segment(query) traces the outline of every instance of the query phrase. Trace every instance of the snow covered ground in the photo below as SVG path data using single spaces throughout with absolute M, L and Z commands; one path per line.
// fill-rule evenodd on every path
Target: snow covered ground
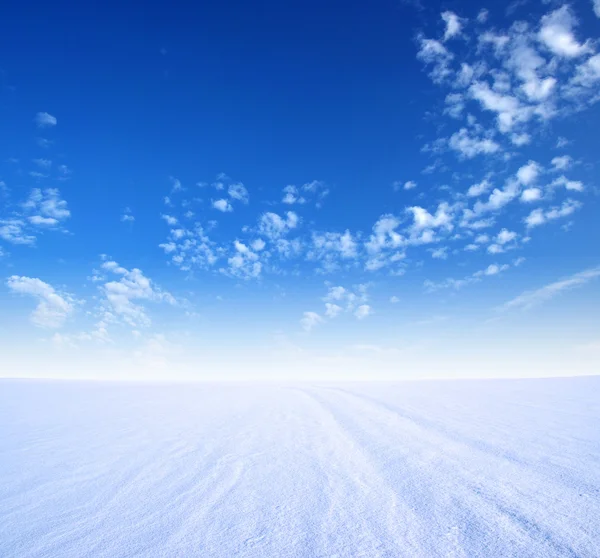
M 146 385 L 82 382 L 0 381 L 0 557 L 54 557 L 322 557 L 591 557 L 600 557 L 600 377 L 573 379 L 317 385 Z

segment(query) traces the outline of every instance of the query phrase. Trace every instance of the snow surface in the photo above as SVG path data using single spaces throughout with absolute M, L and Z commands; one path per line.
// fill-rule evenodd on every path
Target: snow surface
M 0 381 L 0 557 L 56 557 L 330 557 L 600 557 L 600 377 L 572 379 L 316 385 L 216 384 L 181 385 L 117 384 L 86 382 Z

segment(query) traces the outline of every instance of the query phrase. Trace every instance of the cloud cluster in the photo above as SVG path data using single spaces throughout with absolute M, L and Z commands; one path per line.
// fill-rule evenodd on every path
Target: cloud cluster
M 27 199 L 18 206 L 19 208 L 6 217 L 0 219 L 0 238 L 13 244 L 33 245 L 39 233 L 47 229 L 60 229 L 60 225 L 69 218 L 71 214 L 66 202 L 61 196 L 59 190 L 54 188 L 44 189 L 34 188 Z
M 433 82 L 452 89 L 446 98 L 446 113 L 465 124 L 448 139 L 438 141 L 438 147 L 446 145 L 462 157 L 472 158 L 478 155 L 497 155 L 511 145 L 518 147 L 528 144 L 539 125 L 600 100 L 596 87 L 600 81 L 600 55 L 595 53 L 595 43 L 589 39 L 581 40 L 577 37 L 578 20 L 570 6 L 566 4 L 546 14 L 535 24 L 517 20 L 507 30 L 469 26 L 467 21 L 448 11 L 440 14 L 446 28 L 441 40 L 427 38 L 422 34 L 417 37 L 419 49 L 417 58 L 424 63 Z M 448 39 L 459 36 L 467 38 L 478 48 L 449 50 Z M 488 114 L 495 118 L 491 127 L 486 118 Z M 478 19 L 478 23 L 483 24 L 488 20 Z
M 121 319 L 132 327 L 146 327 L 150 325 L 151 321 L 143 305 L 138 301 L 165 302 L 173 305 L 177 303 L 171 294 L 156 287 L 150 279 L 145 276 L 141 270 L 136 268 L 128 270 L 112 260 L 106 259 L 101 266 L 102 270 L 111 275 L 116 275 L 118 279 L 105 282 L 100 288 L 113 315 Z
M 8 287 L 12 292 L 23 295 L 28 295 L 34 297 L 37 301 L 37 306 L 31 316 L 31 320 L 36 326 L 46 328 L 58 328 L 62 326 L 66 320 L 74 312 L 74 298 L 70 295 L 66 293 L 59 293 L 49 284 L 38 278 L 14 275 L 9 277 L 6 283 Z
M 368 284 L 358 284 L 353 291 L 341 286 L 330 286 L 326 295 L 323 299 L 325 308 L 322 314 L 312 311 L 308 311 L 304 312 L 300 324 L 305 331 L 310 331 L 316 326 L 345 313 L 353 315 L 358 320 L 363 320 L 374 312 L 372 308 L 367 302 L 369 298 L 367 292 L 368 288 Z

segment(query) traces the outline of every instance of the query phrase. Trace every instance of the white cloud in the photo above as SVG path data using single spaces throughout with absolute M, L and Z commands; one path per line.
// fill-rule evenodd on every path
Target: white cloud
M 448 40 L 459 35 L 460 35 L 464 20 L 451 11 L 445 11 L 440 14 L 442 19 L 446 25 L 444 36 L 444 41 Z
M 468 189 L 467 194 L 468 197 L 477 197 L 489 191 L 492 185 L 488 179 L 483 179 L 480 183 L 474 184 Z
M 259 260 L 259 255 L 251 250 L 252 249 L 240 241 L 236 240 L 234 242 L 235 254 L 228 259 L 229 268 L 228 271 L 232 275 L 248 279 L 252 278 L 256 278 L 260 276 L 262 269 L 262 264 Z
M 255 239 L 251 244 L 252 249 L 257 252 L 261 251 L 265 248 L 266 244 L 264 240 L 262 239 Z
M 303 317 L 300 322 L 303 329 L 308 332 L 312 330 L 318 324 L 323 322 L 323 318 L 315 312 L 309 311 L 303 313 Z
M 355 310 L 354 314 L 357 319 L 361 320 L 373 313 L 372 309 L 369 305 L 365 304 L 362 305 L 361 305 Z
M 144 300 L 158 302 L 166 302 L 170 304 L 176 304 L 174 297 L 169 293 L 158 288 L 145 276 L 141 270 L 136 268 L 128 270 L 112 260 L 107 260 L 101 265 L 104 270 L 120 276 L 119 280 L 106 282 L 101 289 L 114 314 L 121 317 L 125 322 L 134 327 L 149 326 L 151 322 L 143 306 L 133 301 Z
M 496 238 L 496 244 L 504 245 L 511 242 L 517 238 L 517 233 L 513 231 L 510 231 L 506 229 L 502 229 L 498 234 Z
M 573 33 L 573 29 L 578 23 L 569 6 L 565 5 L 560 8 L 542 17 L 541 22 L 541 28 L 538 35 L 539 40 L 551 51 L 556 55 L 570 58 L 580 56 L 591 51 L 588 42 L 582 44 L 578 42 Z
M 32 296 L 36 298 L 38 302 L 37 306 L 31 317 L 32 322 L 39 327 L 50 328 L 58 328 L 63 325 L 68 316 L 72 314 L 74 309 L 73 300 L 69 295 L 57 293 L 53 287 L 38 278 L 33 278 L 22 276 L 12 275 L 7 281 L 7 285 L 13 292 Z
M 34 187 L 28 199 L 23 205 L 24 209 L 35 217 L 40 217 L 54 220 L 54 225 L 70 217 L 70 212 L 67 207 L 67 202 L 60 197 L 60 193 L 58 189 L 48 189 L 42 190 Z
M 514 180 L 509 180 L 502 189 L 494 188 L 487 201 L 487 202 L 478 201 L 476 202 L 472 212 L 465 210 L 465 216 L 468 220 L 474 216 L 490 211 L 497 211 L 509 203 L 518 196 L 520 190 L 518 182 Z
M 263 235 L 272 240 L 279 238 L 298 226 L 299 222 L 299 219 L 296 213 L 289 211 L 284 218 L 272 212 L 267 212 L 262 215 L 259 220 L 259 232 Z
M 506 270 L 510 267 L 508 264 L 501 265 L 495 264 L 491 264 L 484 270 L 476 273 L 475 276 L 485 275 L 486 276 L 493 276 L 498 274 Z
M 448 256 L 448 252 L 447 254 L 448 248 L 446 247 L 442 247 L 440 248 L 431 250 L 431 254 L 432 258 L 446 260 Z
M 478 14 L 476 19 L 478 23 L 482 24 L 486 22 L 487 22 L 489 15 L 489 11 L 486 9 L 481 9 Z
M 228 193 L 231 198 L 241 202 L 247 204 L 249 200 L 249 195 L 247 190 L 242 183 L 233 183 L 228 188 Z
M 542 191 L 538 188 L 528 188 L 523 191 L 520 198 L 521 202 L 529 203 L 540 200 L 542 197 Z
M 171 242 L 167 243 L 163 243 L 159 244 L 160 249 L 161 248 L 168 254 L 175 252 L 177 250 L 177 246 L 174 242 Z
M 130 208 L 125 208 L 125 209 L 121 217 L 121 222 L 133 222 L 135 221 L 135 217 L 133 216 Z
M 434 292 L 443 289 L 451 288 L 458 290 L 466 286 L 480 282 L 484 277 L 497 275 L 510 268 L 509 264 L 498 265 L 500 264 L 490 264 L 487 268 L 478 271 L 461 279 L 457 279 L 449 278 L 437 283 L 430 280 L 424 281 L 424 286 L 427 292 Z
M 338 270 L 343 263 L 357 258 L 359 245 L 349 230 L 347 230 L 343 233 L 332 232 L 318 233 L 312 232 L 312 245 L 307 254 L 307 259 L 322 262 L 321 272 L 332 272 Z
M 572 158 L 568 155 L 559 156 L 555 157 L 551 160 L 551 164 L 552 164 L 555 170 L 566 170 L 571 166 L 573 162 Z
M 398 218 L 390 214 L 387 214 L 380 217 L 373 227 L 373 233 L 365 245 L 369 253 L 376 254 L 385 249 L 396 249 L 404 243 L 404 238 L 395 229 L 401 224 Z
M 445 228 L 451 231 L 452 227 L 452 212 L 448 202 L 441 202 L 438 206 L 434 215 L 430 214 L 426 209 L 418 206 L 407 207 L 405 211 L 412 213 L 414 222 L 411 228 L 413 232 L 419 231 L 425 229 Z
M 584 187 L 582 182 L 569 180 L 564 176 L 560 176 L 553 181 L 550 185 L 551 188 L 559 187 L 563 187 L 568 190 L 580 192 L 584 191 Z
M 361 314 L 366 312 L 365 317 L 372 309 L 365 303 L 368 301 L 367 284 L 362 284 L 355 287 L 355 290 L 350 290 L 340 286 L 334 286 L 330 287 L 327 294 L 324 298 L 326 309 L 326 314 L 330 317 L 336 316 L 342 312 L 352 312 Z M 366 307 L 358 311 L 362 306 Z
M 179 191 L 183 190 L 182 184 L 181 184 L 180 180 L 170 175 L 169 180 L 171 183 L 171 193 L 179 192 Z
M 325 313 L 327 317 L 332 318 L 336 317 L 338 315 L 343 311 L 342 307 L 336 304 L 328 302 L 326 302 L 325 305 L 326 309 Z
M 430 74 L 431 79 L 436 83 L 440 83 L 451 75 L 451 71 L 449 65 L 453 57 L 443 44 L 436 40 L 432 39 L 427 39 L 422 36 L 418 37 L 420 49 L 416 57 L 432 67 Z
M 543 303 L 553 298 L 562 292 L 570 289 L 584 285 L 600 276 L 600 267 L 596 267 L 578 273 L 564 279 L 549 284 L 536 290 L 528 291 L 505 303 L 501 308 L 502 310 L 519 309 L 526 310 Z
M 48 159 L 40 158 L 36 159 L 33 159 L 33 162 L 38 166 L 42 168 L 49 169 L 52 165 L 52 161 Z
M 301 196 L 297 187 L 293 185 L 289 185 L 283 188 L 284 196 L 282 202 L 289 205 L 296 204 L 304 204 L 307 200 L 302 196 Z
M 522 185 L 527 186 L 531 184 L 536 181 L 542 169 L 538 163 L 534 161 L 530 160 L 527 164 L 519 168 L 516 174 L 518 180 Z
M 593 5 L 593 9 L 596 16 L 600 18 L 600 0 L 592 0 Z
M 20 219 L 0 219 L 0 237 L 6 241 L 15 244 L 28 245 L 32 245 L 35 243 L 36 237 L 26 232 L 26 225 L 24 221 Z
M 531 141 L 531 137 L 528 133 L 524 133 L 516 134 L 518 133 L 513 133 L 510 137 L 511 141 L 515 146 L 520 147 L 521 147 L 530 143 Z
M 447 114 L 453 118 L 458 119 L 462 116 L 464 110 L 466 105 L 464 95 L 461 93 L 451 93 L 446 96 L 445 101 L 446 106 L 444 110 L 444 114 Z M 461 79 L 467 80 L 467 76 Z
M 481 154 L 494 154 L 500 150 L 500 145 L 491 139 L 489 138 L 480 138 L 470 135 L 469 131 L 465 128 L 461 128 L 458 132 L 456 132 L 450 137 L 449 142 L 450 148 L 458 152 L 464 157 L 469 158 L 469 159 Z
M 38 127 L 42 128 L 47 127 L 51 127 L 56 126 L 57 122 L 57 118 L 46 112 L 38 112 L 35 117 L 34 121 Z
M 400 301 L 399 297 L 395 296 L 391 296 L 393 297 L 390 297 L 390 302 L 393 304 L 399 303 Z
M 283 189 L 284 195 L 281 202 L 289 205 L 296 204 L 303 204 L 308 203 L 310 199 L 315 202 L 316 207 L 321 207 L 322 200 L 329 194 L 329 190 L 327 186 L 323 181 L 318 180 L 314 180 L 304 184 L 300 188 L 293 185 L 288 185 Z
M 174 226 L 178 224 L 178 220 L 176 217 L 166 214 L 161 214 L 161 218 L 170 226 Z
M 577 67 L 576 74 L 573 78 L 572 83 L 577 86 L 582 87 L 594 88 L 600 79 L 600 54 L 596 54 L 588 59 L 586 62 Z M 573 94 L 577 94 L 577 91 L 573 91 Z M 597 97 L 593 97 L 594 101 Z
M 212 202 L 213 209 L 214 208 L 222 212 L 229 212 L 233 211 L 233 208 L 229 202 L 225 199 L 218 199 L 218 200 Z
M 517 97 L 492 91 L 487 83 L 483 82 L 475 82 L 470 86 L 469 91 L 471 95 L 475 100 L 479 101 L 483 109 L 497 113 L 497 119 L 498 129 L 504 133 L 511 131 L 516 124 L 527 122 L 533 114 L 533 108 L 522 105 Z
M 417 185 L 418 184 L 414 181 L 410 180 L 404 183 L 403 188 L 405 190 L 409 190 L 414 189 Z
M 524 221 L 528 228 L 532 228 L 544 224 L 549 221 L 554 220 L 571 215 L 574 212 L 581 207 L 581 203 L 573 200 L 567 199 L 561 206 L 552 208 L 548 210 L 538 209 L 533 210 L 524 220 Z

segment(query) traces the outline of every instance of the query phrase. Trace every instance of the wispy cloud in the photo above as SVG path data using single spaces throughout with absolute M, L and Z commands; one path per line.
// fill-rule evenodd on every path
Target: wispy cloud
M 46 112 L 38 112 L 35 117 L 34 121 L 38 127 L 43 128 L 48 127 L 52 127 L 57 125 L 57 118 L 54 116 Z
M 550 300 L 562 292 L 568 290 L 584 285 L 597 278 L 600 277 L 600 266 L 580 272 L 561 280 L 549 284 L 536 290 L 528 291 L 505 303 L 500 309 L 504 311 L 515 309 L 522 309 L 526 310 L 539 305 Z

